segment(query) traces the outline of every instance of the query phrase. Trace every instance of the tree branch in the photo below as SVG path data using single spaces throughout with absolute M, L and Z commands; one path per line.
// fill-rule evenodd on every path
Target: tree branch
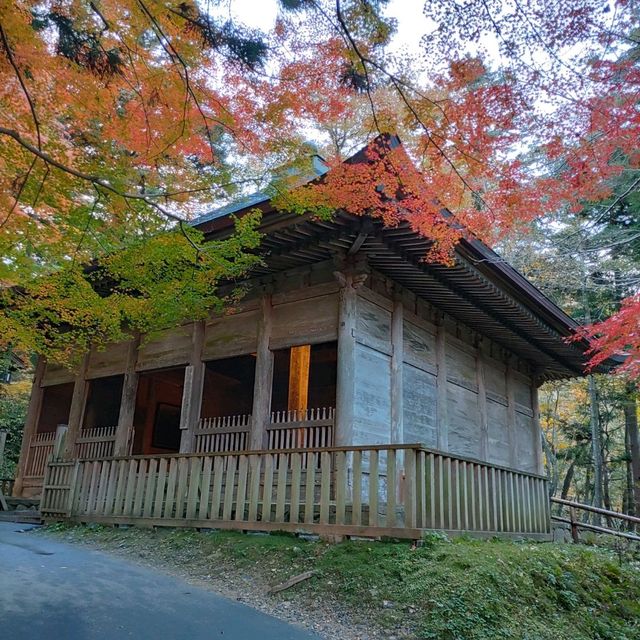
M 65 165 L 21 137 L 19 133 L 13 130 L 0 126 L 0 135 L 5 135 L 13 139 L 25 149 L 34 155 L 40 158 L 52 166 L 68 174 L 101 188 L 127 200 L 136 200 L 144 202 L 157 210 L 169 219 L 180 222 L 185 220 L 180 216 L 176 215 L 152 200 L 151 197 L 164 197 L 165 193 L 154 196 L 125 192 L 120 191 L 98 176 L 86 173 Z

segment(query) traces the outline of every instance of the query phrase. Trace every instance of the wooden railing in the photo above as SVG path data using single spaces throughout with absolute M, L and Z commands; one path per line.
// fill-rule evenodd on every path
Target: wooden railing
M 268 449 L 308 449 L 332 447 L 334 443 L 334 428 L 335 408 L 315 408 L 302 411 L 289 411 L 273 412 L 271 416 L 271 422 L 267 427 Z
M 96 458 L 109 457 L 113 455 L 116 435 L 116 426 L 109 426 L 107 427 L 98 427 L 87 429 L 82 429 L 77 437 L 74 449 L 74 457 L 83 459 L 90 458 L 94 459 Z
M 233 452 L 243 451 L 247 448 L 249 433 L 251 426 L 251 415 L 238 415 L 233 416 L 202 418 L 195 432 L 195 453 Z
M 49 432 L 47 433 L 36 433 L 32 435 L 30 442 L 26 466 L 24 474 L 25 478 L 41 478 L 44 476 L 47 463 L 53 451 L 56 437 L 56 432 Z
M 579 529 L 629 539 L 640 543 L 640 535 L 636 532 L 640 530 L 640 517 L 634 516 L 573 501 L 560 498 L 552 497 L 550 501 L 560 507 L 559 513 L 550 517 L 553 521 L 569 525 L 572 538 L 575 543 L 580 543 Z M 582 512 L 582 515 L 589 514 L 604 517 L 608 526 L 602 526 L 596 523 L 587 522 L 578 518 L 578 512 Z M 567 516 L 563 515 L 566 508 Z M 622 529 L 626 524 L 627 530 Z
M 359 447 L 133 457 L 49 463 L 41 509 L 45 519 L 69 518 L 75 521 L 176 526 L 294 531 L 336 535 L 385 536 L 418 539 L 427 528 L 547 538 L 550 530 L 549 507 L 545 478 L 429 450 L 417 445 L 382 445 Z M 304 467 L 304 455 L 310 462 Z

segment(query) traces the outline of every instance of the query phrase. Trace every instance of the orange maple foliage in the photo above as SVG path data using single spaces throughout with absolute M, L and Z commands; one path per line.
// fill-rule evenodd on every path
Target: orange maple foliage
M 324 125 L 348 118 L 352 97 L 360 95 L 368 106 L 375 133 L 400 134 L 409 155 L 393 149 L 383 155 L 373 150 L 366 163 L 339 164 L 337 158 L 326 158 L 334 170 L 320 184 L 279 194 L 283 206 L 326 213 L 338 209 L 377 216 L 392 226 L 402 217 L 434 243 L 426 259 L 448 261 L 462 233 L 472 233 L 489 243 L 561 208 L 577 212 L 585 202 L 613 198 L 614 179 L 624 171 L 640 170 L 639 133 L 637 8 L 625 0 L 612 1 L 612 11 L 599 0 L 532 0 L 507 4 L 499 0 L 432 0 L 423 10 L 437 28 L 421 41 L 421 54 L 390 53 L 393 22 L 382 14 L 385 2 L 282 0 L 279 18 L 270 33 L 257 33 L 226 19 L 218 2 L 154 0 L 22 0 L 0 4 L 0 251 L 0 283 L 23 286 L 38 273 L 61 269 L 112 253 L 191 217 L 215 201 L 269 181 L 280 164 L 302 164 L 301 143 Z M 629 327 L 625 322 L 614 322 L 599 329 L 620 334 Z M 196 256 L 203 249 L 192 237 Z

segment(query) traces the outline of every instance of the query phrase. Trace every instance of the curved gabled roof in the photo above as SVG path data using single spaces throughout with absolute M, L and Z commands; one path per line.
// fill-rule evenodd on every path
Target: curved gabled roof
M 450 266 L 423 261 L 430 247 L 430 241 L 413 230 L 407 221 L 392 228 L 384 226 L 380 220 L 337 212 L 332 220 L 319 220 L 310 214 L 299 215 L 278 211 L 273 207 L 268 193 L 259 193 L 206 214 L 192 223 L 210 238 L 227 235 L 232 228 L 231 214 L 240 215 L 256 208 L 264 212 L 260 230 L 264 234 L 261 246 L 265 264 L 256 270 L 256 275 L 265 275 L 329 259 L 337 252 L 356 249 L 367 256 L 371 267 L 399 283 L 419 296 L 534 365 L 539 376 L 544 379 L 571 377 L 584 374 L 589 344 L 586 340 L 568 342 L 580 325 L 576 322 L 488 246 L 476 238 L 463 238 L 456 249 L 454 264 Z M 326 165 L 315 162 L 314 174 L 300 183 L 321 179 L 327 171 Z M 366 147 L 346 161 L 351 163 L 366 161 Z M 384 145 L 392 149 L 401 144 L 396 136 L 384 138 Z M 610 361 L 597 368 L 603 373 L 620 362 Z

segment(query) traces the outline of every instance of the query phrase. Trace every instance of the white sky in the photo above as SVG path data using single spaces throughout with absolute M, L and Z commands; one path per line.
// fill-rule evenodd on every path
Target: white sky
M 425 0 L 392 0 L 386 9 L 385 14 L 398 20 L 398 29 L 393 41 L 398 48 L 406 44 L 413 48 L 419 45 L 421 37 L 430 31 L 434 26 L 433 22 L 427 20 L 423 13 Z M 233 18 L 243 22 L 246 26 L 258 29 L 269 30 L 274 26 L 278 10 L 276 0 L 229 0 L 229 4 L 223 13 L 229 13 Z

